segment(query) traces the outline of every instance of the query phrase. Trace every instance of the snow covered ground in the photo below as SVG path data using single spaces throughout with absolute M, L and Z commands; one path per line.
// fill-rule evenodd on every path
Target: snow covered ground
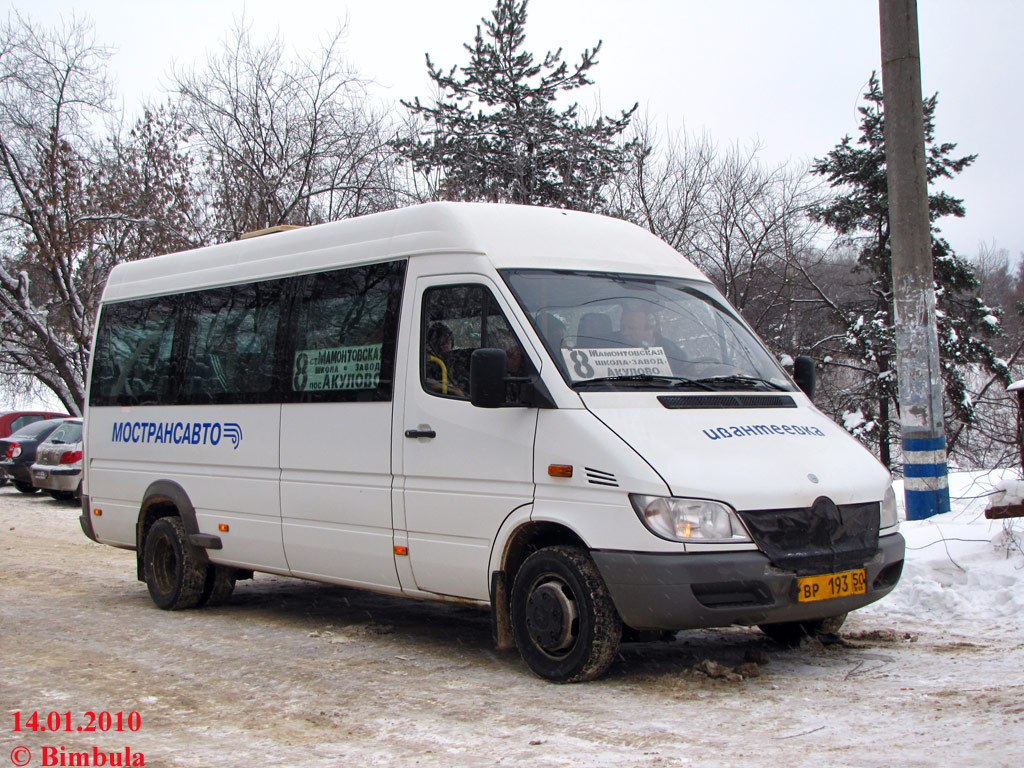
M 755 629 L 735 628 L 680 633 L 673 642 L 625 644 L 607 676 L 592 683 L 560 687 L 535 678 L 514 652 L 494 651 L 486 613 L 460 606 L 406 600 L 272 576 L 240 583 L 227 606 L 171 613 L 157 610 L 136 578 L 134 553 L 93 544 L 81 534 L 74 507 L 0 488 L 0 718 L 0 767 L 31 752 L 30 767 L 44 766 L 45 750 L 124 752 L 127 747 L 157 768 L 323 768 L 385 766 L 620 768 L 703 766 L 814 768 L 930 768 L 947 765 L 1018 768 L 1024 755 L 1024 520 L 988 521 L 984 509 L 997 475 L 952 474 L 953 512 L 929 520 L 902 523 L 909 549 L 902 581 L 889 597 L 850 616 L 837 643 L 781 648 Z M 139 712 L 142 728 L 132 733 L 14 733 L 14 713 L 51 712 L 82 714 L 89 711 Z

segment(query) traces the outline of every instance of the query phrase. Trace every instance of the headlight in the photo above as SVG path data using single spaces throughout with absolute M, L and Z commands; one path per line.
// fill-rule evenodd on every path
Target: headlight
M 631 494 L 630 499 L 640 519 L 652 532 L 661 537 L 676 541 L 751 541 L 734 511 L 724 504 L 709 500 L 662 497 Z
M 881 531 L 899 525 L 897 500 L 894 490 L 891 485 L 886 492 L 881 504 L 880 513 L 880 520 L 879 527 Z

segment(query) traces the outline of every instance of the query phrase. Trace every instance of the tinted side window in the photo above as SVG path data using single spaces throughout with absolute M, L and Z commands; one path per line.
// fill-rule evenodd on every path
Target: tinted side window
M 106 305 L 101 311 L 94 357 L 90 402 L 91 406 L 114 405 L 152 404 L 169 402 L 172 395 L 172 351 L 175 339 L 176 299 L 172 297 L 153 298 Z
M 489 289 L 481 285 L 468 284 L 428 288 L 423 295 L 420 366 L 422 387 L 435 396 L 469 400 L 470 359 L 474 350 L 482 348 L 501 348 L 507 353 L 508 375 L 519 377 L 532 372 L 532 367 L 519 342 Z M 518 388 L 510 387 L 507 402 L 514 405 L 518 400 Z
M 350 268 L 306 276 L 300 279 L 297 291 L 293 330 L 289 335 L 294 341 L 290 367 L 290 400 L 304 402 L 375 400 L 391 400 L 399 315 L 405 268 L 405 261 Z
M 11 433 L 16 431 L 27 425 L 44 419 L 44 416 L 40 414 L 28 414 L 16 418 L 11 424 L 10 429 Z
M 278 347 L 278 327 L 286 281 L 277 280 L 221 288 L 190 294 L 185 297 L 185 313 L 188 317 L 189 335 L 180 402 L 197 403 L 225 403 L 270 402 L 278 398 L 274 373 Z

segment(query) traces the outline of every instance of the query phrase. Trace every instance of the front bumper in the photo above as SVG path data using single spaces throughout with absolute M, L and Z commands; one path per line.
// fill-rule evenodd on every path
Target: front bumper
M 879 538 L 879 552 L 865 564 L 867 590 L 865 594 L 805 603 L 797 601 L 797 574 L 773 567 L 765 555 L 757 551 L 736 551 L 719 553 L 665 554 L 596 550 L 592 555 L 623 621 L 635 629 L 673 630 L 811 620 L 839 615 L 867 605 L 888 594 L 896 584 L 902 571 L 905 549 L 904 538 L 898 533 Z

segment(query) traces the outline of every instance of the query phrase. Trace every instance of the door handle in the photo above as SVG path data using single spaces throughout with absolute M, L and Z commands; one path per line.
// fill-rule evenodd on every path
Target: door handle
M 436 438 L 436 432 L 432 429 L 410 429 L 405 431 L 405 437 L 410 438 Z

